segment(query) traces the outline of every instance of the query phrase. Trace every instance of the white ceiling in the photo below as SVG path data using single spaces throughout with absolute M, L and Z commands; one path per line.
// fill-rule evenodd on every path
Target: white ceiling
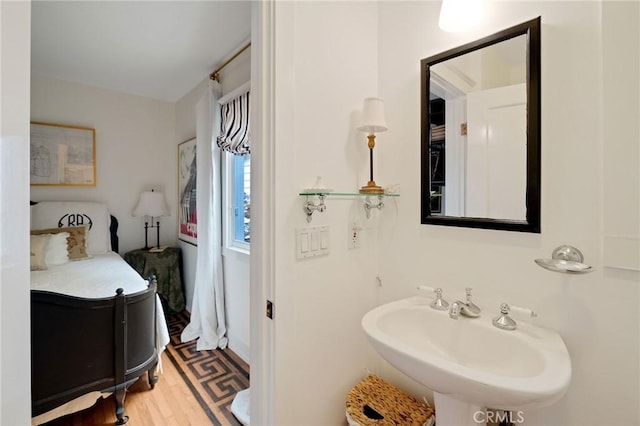
M 32 1 L 32 72 L 43 75 L 99 87 L 173 102 L 179 99 L 199 83 L 224 60 L 250 38 L 251 4 L 247 1 Z

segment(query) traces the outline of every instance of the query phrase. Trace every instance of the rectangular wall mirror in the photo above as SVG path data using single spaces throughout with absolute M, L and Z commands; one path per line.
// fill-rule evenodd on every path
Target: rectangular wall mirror
M 421 223 L 540 233 L 540 17 L 484 38 L 421 60 Z

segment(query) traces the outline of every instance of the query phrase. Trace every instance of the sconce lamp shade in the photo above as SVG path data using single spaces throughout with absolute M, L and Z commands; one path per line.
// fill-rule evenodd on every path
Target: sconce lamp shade
M 133 217 L 146 216 L 157 217 L 168 216 L 169 212 L 165 202 L 164 196 L 162 192 L 148 191 L 144 191 L 140 196 L 138 203 L 133 212 Z
M 459 32 L 471 29 L 479 23 L 483 17 L 484 8 L 482 0 L 443 0 L 439 18 L 439 26 L 441 30 L 452 33 Z
M 367 132 L 371 134 L 382 132 L 388 130 L 384 114 L 384 104 L 382 99 L 373 97 L 364 99 L 364 104 L 361 124 L 357 129 L 360 131 Z

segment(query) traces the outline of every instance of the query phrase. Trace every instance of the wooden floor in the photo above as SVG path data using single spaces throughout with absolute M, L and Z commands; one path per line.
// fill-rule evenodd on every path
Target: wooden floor
M 213 423 L 200 405 L 172 362 L 167 357 L 167 353 L 162 354 L 163 373 L 159 375 L 159 381 L 152 391 L 145 379 L 146 375 L 132 386 L 127 393 L 125 402 L 126 412 L 129 417 L 128 426 L 169 426 L 180 425 L 205 426 Z M 92 407 L 81 412 L 60 418 L 46 424 L 48 426 L 85 426 L 114 425 L 116 421 L 114 396 L 105 399 L 101 399 Z

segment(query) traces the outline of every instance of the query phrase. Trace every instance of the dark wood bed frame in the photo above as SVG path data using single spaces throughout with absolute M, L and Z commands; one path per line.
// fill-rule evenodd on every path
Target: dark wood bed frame
M 155 372 L 158 361 L 158 353 L 156 347 L 156 277 L 150 277 L 148 288 L 135 294 L 124 295 L 122 289 L 118 289 L 113 297 L 94 299 L 82 298 L 44 291 L 31 290 L 31 354 L 32 416 L 37 416 L 92 391 L 111 392 L 115 394 L 117 424 L 124 424 L 129 420 L 125 413 L 124 400 L 127 388 L 146 372 L 152 389 L 157 381 Z M 118 251 L 117 222 L 112 215 L 112 249 Z

